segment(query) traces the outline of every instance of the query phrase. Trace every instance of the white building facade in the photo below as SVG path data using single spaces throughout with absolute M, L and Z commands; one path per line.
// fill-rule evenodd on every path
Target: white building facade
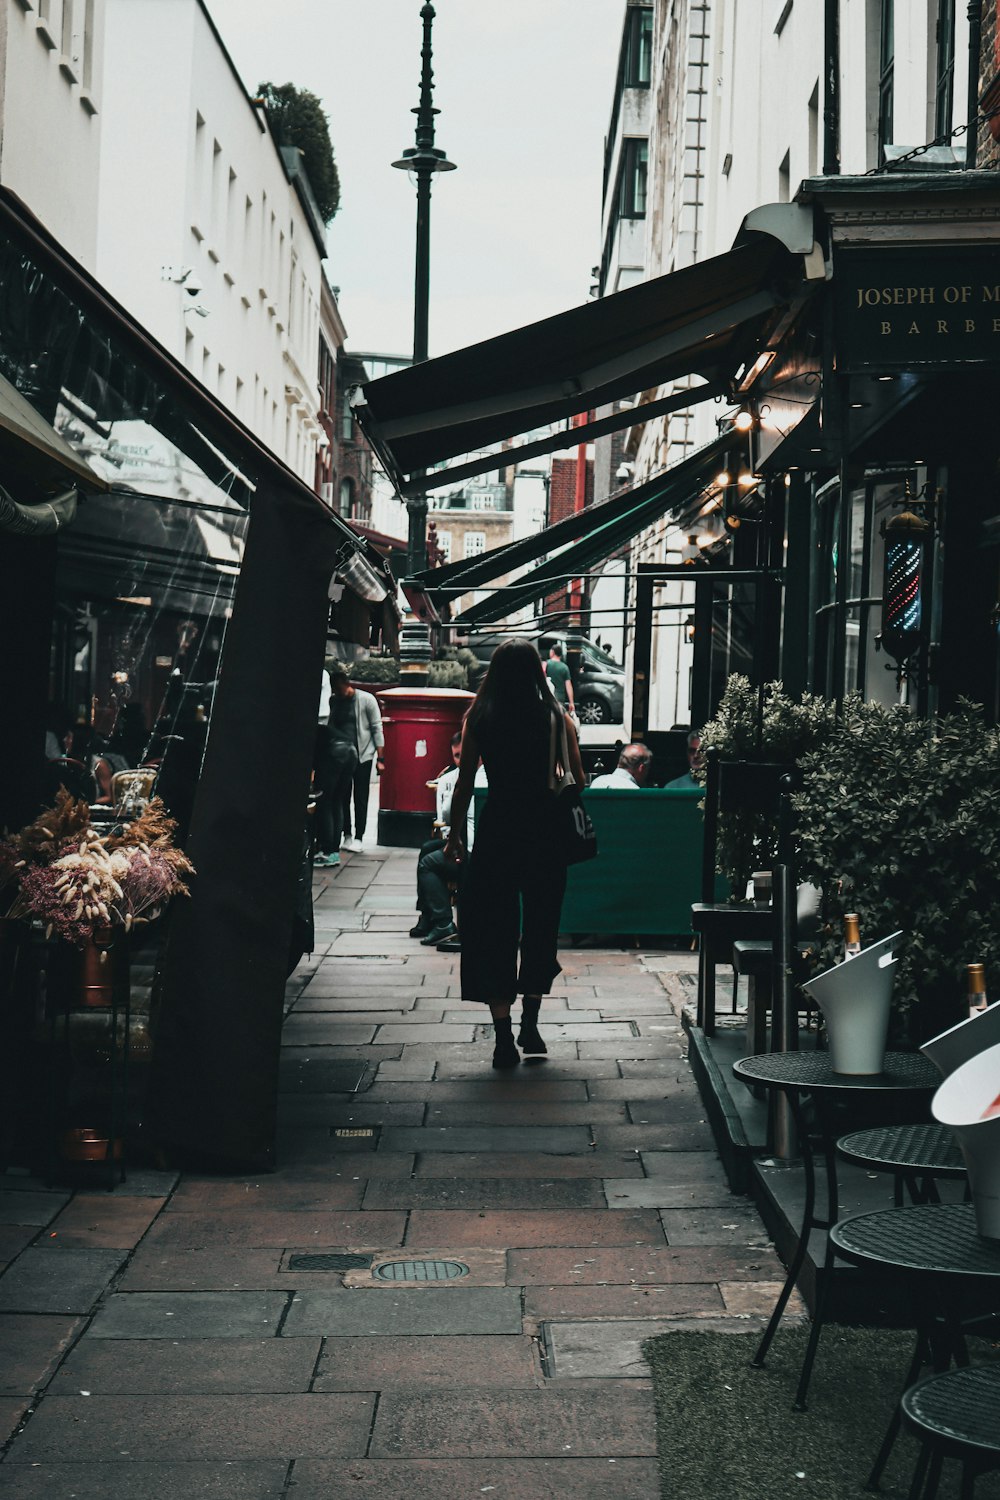
M 96 269 L 99 215 L 98 194 L 103 127 L 103 47 L 105 0 L 2 0 L 0 7 L 0 182 L 17 196 L 74 257 L 92 272 Z

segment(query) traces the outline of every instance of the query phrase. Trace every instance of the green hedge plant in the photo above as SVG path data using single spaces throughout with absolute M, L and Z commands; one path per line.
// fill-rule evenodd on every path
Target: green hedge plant
M 800 755 L 803 788 L 794 798 L 800 877 L 823 887 L 827 942 L 818 963 L 826 968 L 841 956 L 842 919 L 846 910 L 858 911 L 864 944 L 901 929 L 908 935 L 898 960 L 894 997 L 896 1039 L 919 1043 L 966 1016 L 965 965 L 983 961 L 990 998 L 1000 997 L 1000 731 L 986 724 L 981 707 L 963 702 L 956 713 L 925 721 L 906 709 L 847 699 L 839 722 L 820 744 Z
M 717 750 L 724 761 L 746 761 L 793 766 L 809 751 L 824 744 L 835 723 L 834 705 L 824 699 L 808 695 L 797 701 L 786 694 L 780 681 L 765 684 L 761 705 L 759 691 L 744 675 L 731 676 L 714 718 L 703 727 L 702 744 Z M 742 900 L 752 871 L 771 868 L 776 856 L 776 824 L 767 814 L 742 810 L 720 815 L 716 849 L 718 871 L 729 881 L 733 899 Z M 704 783 L 705 768 L 697 774 Z
M 374 656 L 353 662 L 349 666 L 350 676 L 353 682 L 388 686 L 398 684 L 400 677 L 399 661 L 392 657 L 381 657 Z

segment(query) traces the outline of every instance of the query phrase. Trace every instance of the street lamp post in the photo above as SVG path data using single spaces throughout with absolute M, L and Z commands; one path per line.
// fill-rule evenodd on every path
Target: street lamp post
M 428 306 L 429 302 L 431 181 L 434 173 L 453 170 L 455 166 L 440 148 L 435 147 L 434 117 L 439 111 L 433 107 L 432 28 L 435 12 L 432 4 L 426 2 L 421 9 L 423 32 L 420 104 L 413 112 L 416 116 L 415 146 L 405 149 L 400 159 L 391 163 L 394 168 L 405 170 L 415 180 L 417 199 L 416 245 L 415 264 L 413 364 L 425 361 L 428 355 Z M 408 513 L 408 572 L 410 576 L 425 569 L 427 564 L 426 521 L 428 507 L 426 493 L 410 495 L 406 501 Z

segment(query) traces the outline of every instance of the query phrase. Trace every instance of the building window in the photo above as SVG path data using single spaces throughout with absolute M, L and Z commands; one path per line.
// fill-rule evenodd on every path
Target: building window
M 653 12 L 651 7 L 633 6 L 627 16 L 624 55 L 624 73 L 623 82 L 625 87 L 649 87 L 651 79 Z
M 948 136 L 952 128 L 954 87 L 955 35 L 955 0 L 939 0 L 936 33 L 937 52 L 935 98 L 935 137 Z
M 439 532 L 437 536 L 437 542 L 445 564 L 450 563 L 452 556 L 452 533 L 447 532 Z
M 351 479 L 343 479 L 340 484 L 339 501 L 339 512 L 342 517 L 349 519 L 353 517 L 354 499 L 354 486 Z
M 893 142 L 894 47 L 894 0 L 881 0 L 880 9 L 879 52 L 879 87 L 878 142 L 880 163 L 885 161 L 885 147 Z
M 345 388 L 341 396 L 341 439 L 345 442 L 352 442 L 354 435 L 354 420 L 348 392 Z
M 486 533 L 482 531 L 466 531 L 464 539 L 464 555 L 466 559 L 477 557 L 484 553 L 486 544 Z
M 624 141 L 619 178 L 619 195 L 618 199 L 619 219 L 640 219 L 646 216 L 646 203 L 648 163 L 648 141 L 637 138 L 629 138 Z

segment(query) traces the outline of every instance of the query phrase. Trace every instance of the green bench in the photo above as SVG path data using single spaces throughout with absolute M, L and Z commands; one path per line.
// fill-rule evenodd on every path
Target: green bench
M 691 930 L 691 904 L 699 900 L 703 837 L 702 792 L 696 789 L 652 789 L 634 790 L 612 788 L 583 791 L 584 801 L 597 833 L 599 852 L 596 860 L 570 867 L 560 926 L 568 934 L 688 934 Z M 488 795 L 484 788 L 476 791 L 476 817 Z

